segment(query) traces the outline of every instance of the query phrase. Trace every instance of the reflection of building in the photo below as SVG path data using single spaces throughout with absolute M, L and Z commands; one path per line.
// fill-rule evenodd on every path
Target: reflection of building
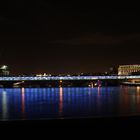
M 3 65 L 1 66 L 0 67 L 0 76 L 8 76 L 10 74 L 8 66 L 4 65 Z
M 132 75 L 130 74 L 136 72 L 140 71 L 140 65 L 120 65 L 118 69 L 118 75 Z

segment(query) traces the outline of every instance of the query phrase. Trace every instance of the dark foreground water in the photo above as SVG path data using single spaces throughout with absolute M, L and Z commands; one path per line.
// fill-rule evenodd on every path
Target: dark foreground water
M 91 88 L 0 88 L 0 120 L 6 120 L 39 119 L 62 118 L 92 117 L 117 116 L 121 116 L 126 115 L 131 116 L 136 115 L 140 115 L 140 87 L 133 87 L 122 86 L 118 87 L 103 87 L 97 88 L 99 87 Z

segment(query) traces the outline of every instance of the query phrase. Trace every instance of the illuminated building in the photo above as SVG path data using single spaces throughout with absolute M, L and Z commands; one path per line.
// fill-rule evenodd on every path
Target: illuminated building
M 1 66 L 0 67 L 0 76 L 8 76 L 10 74 L 8 66 L 4 65 L 3 65 Z
M 131 73 L 138 72 L 140 71 L 140 65 L 120 65 L 118 69 L 118 75 L 131 75 Z

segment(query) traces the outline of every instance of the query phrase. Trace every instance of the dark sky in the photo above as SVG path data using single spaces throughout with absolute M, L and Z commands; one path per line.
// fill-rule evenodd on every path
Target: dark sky
M 5 64 L 9 65 L 13 73 L 41 73 L 64 73 L 87 72 L 105 71 L 112 66 L 122 64 L 140 64 L 140 30 L 139 9 L 126 7 L 120 8 L 111 7 L 109 8 L 105 6 L 101 7 L 88 3 L 60 2 L 37 0 L 32 3 L 24 0 L 19 1 L 11 1 L 11 3 L 4 1 L 4 3 L 0 4 L 0 64 Z

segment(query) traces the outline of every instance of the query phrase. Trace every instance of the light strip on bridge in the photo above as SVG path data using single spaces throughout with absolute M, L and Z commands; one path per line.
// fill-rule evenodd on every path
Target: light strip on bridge
M 48 77 L 48 76 L 39 77 L 35 76 L 35 77 L 30 76 L 22 77 L 0 77 L 0 81 L 36 81 L 51 80 L 99 80 L 114 79 L 140 79 L 140 75 L 136 76 L 60 76 L 62 77 L 56 76 L 52 76 Z

